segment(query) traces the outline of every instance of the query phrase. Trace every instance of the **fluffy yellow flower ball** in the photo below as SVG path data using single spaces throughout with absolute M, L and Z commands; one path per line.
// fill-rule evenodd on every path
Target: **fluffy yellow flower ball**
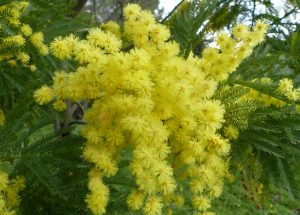
M 224 128 L 224 133 L 225 137 L 227 137 L 229 139 L 237 139 L 239 135 L 239 131 L 238 128 L 237 128 L 233 125 L 229 125 Z
M 42 105 L 49 102 L 53 99 L 53 90 L 49 87 L 45 85 L 42 87 L 34 93 L 34 97 L 35 99 L 38 104 Z

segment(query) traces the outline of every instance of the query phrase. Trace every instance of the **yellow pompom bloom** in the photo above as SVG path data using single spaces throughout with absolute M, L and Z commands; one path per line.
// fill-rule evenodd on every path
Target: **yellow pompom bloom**
M 37 48 L 42 55 L 47 55 L 49 51 L 48 47 L 44 44 L 44 36 L 42 32 L 35 32 L 37 33 L 33 33 L 30 37 L 30 40 L 34 47 L 35 46 Z
M 58 58 L 61 59 L 61 60 L 70 58 L 73 50 L 72 51 L 72 47 L 69 44 L 67 40 L 66 40 L 61 37 L 56 37 L 52 43 L 51 42 L 50 49 L 51 53 Z
M 232 31 L 234 36 L 238 39 L 246 39 L 250 31 L 249 30 L 248 26 L 247 26 L 243 24 L 240 24 L 236 25 L 234 28 L 233 26 L 233 31 Z
M 261 34 L 265 34 L 268 28 L 268 24 L 267 24 L 263 21 L 262 20 L 258 20 L 256 23 L 256 25 L 254 27 L 254 31 L 256 32 L 260 32 Z
M 226 137 L 230 139 L 237 139 L 239 135 L 239 130 L 235 127 L 236 126 L 230 125 L 224 128 L 224 130 L 225 137 Z
M 49 53 L 49 49 L 47 45 L 43 44 L 42 44 L 38 47 L 38 51 L 39 51 L 41 55 L 47 55 Z
M 41 32 L 37 32 L 33 34 L 32 34 L 30 38 L 30 40 L 34 46 L 39 47 L 41 43 L 42 44 L 44 40 L 44 37 L 42 32 Z
M 136 19 L 138 15 L 139 15 L 142 10 L 140 6 L 136 4 L 130 4 L 126 6 L 123 11 L 125 17 L 129 19 L 133 19 L 132 20 Z
M 246 43 L 242 45 L 238 48 L 237 53 L 237 57 L 241 59 L 243 59 L 249 56 L 250 55 L 252 50 L 251 51 L 251 47 L 249 43 Z
M 181 195 L 176 195 L 175 200 L 176 207 L 182 207 L 183 206 L 185 201 L 183 196 Z
M 150 31 L 150 36 L 153 41 L 157 43 L 159 42 L 163 42 L 169 39 L 170 35 L 170 31 L 166 26 L 162 25 L 156 25 L 152 27 Z
M 299 89 L 294 89 L 293 83 L 294 82 L 290 79 L 285 78 L 281 80 L 280 79 L 278 87 L 278 91 L 282 93 L 291 100 L 295 101 L 299 99 L 300 97 L 300 93 Z
M 293 81 L 290 79 L 285 78 L 279 81 L 278 90 L 283 93 L 289 92 L 293 90 Z
M 268 77 L 262 77 L 260 80 L 261 82 L 267 84 L 271 84 L 272 83 L 272 79 Z
M 8 63 L 8 65 L 12 67 L 15 67 L 17 64 L 16 60 L 10 60 L 6 62 Z
M 62 111 L 66 110 L 67 106 L 65 102 L 62 100 L 58 100 L 54 102 L 53 105 L 54 109 L 59 110 L 57 111 Z
M 225 111 L 225 107 L 221 105 L 219 101 L 209 101 L 209 100 L 204 102 L 200 105 L 198 114 L 205 129 L 208 129 L 214 131 L 220 128 L 223 122 L 224 122 L 224 118 L 223 118 Z
M 94 214 L 99 215 L 105 214 L 106 210 L 106 206 L 108 202 L 109 193 L 109 189 L 105 186 L 100 178 L 96 177 L 93 177 L 91 174 L 90 180 L 88 185 L 91 190 L 93 190 L 93 192 L 88 195 L 86 199 L 87 204 Z
M 17 176 L 17 177 L 11 180 L 12 185 L 11 183 L 11 185 L 15 191 L 16 190 L 18 192 L 24 190 L 25 186 L 26 188 L 26 184 L 25 177 L 23 176 Z
M 89 63 L 95 54 L 98 54 L 97 51 L 93 50 L 92 46 L 86 41 L 81 41 L 77 43 L 76 42 L 74 49 L 75 60 L 76 60 L 81 64 Z M 100 54 L 101 56 L 101 53 Z
M 176 189 L 176 182 L 174 180 L 172 174 L 171 176 L 164 174 L 160 174 L 160 177 L 159 175 L 157 179 L 158 181 L 158 189 L 160 189 L 164 195 L 173 193 Z
M 27 24 L 23 24 L 20 30 L 21 30 L 21 31 L 23 35 L 28 37 L 32 34 L 32 30 L 30 26 Z
M 143 209 L 145 215 L 161 215 L 162 213 L 163 204 L 162 203 L 160 198 L 156 196 L 151 196 L 147 198 L 145 205 Z
M 222 32 L 224 33 L 220 33 L 217 37 L 216 41 L 217 43 L 220 47 L 224 47 L 227 42 L 230 38 L 230 35 L 228 33 Z
M 299 99 L 300 95 L 300 92 L 298 90 L 294 90 L 292 91 L 286 92 L 286 96 L 291 100 L 295 101 Z
M 203 180 L 199 180 L 199 178 L 194 178 L 196 179 L 191 180 L 190 185 L 190 187 L 192 191 L 193 192 L 197 194 L 203 192 L 204 188 L 205 190 L 205 186 L 206 186 L 204 181 Z
M 120 27 L 117 23 L 112 21 L 108 21 L 107 23 L 101 25 L 101 28 L 104 30 L 108 31 L 112 33 L 119 38 L 121 37 L 121 34 Z
M 218 49 L 209 47 L 207 48 L 205 48 L 202 53 L 203 58 L 208 61 L 211 62 L 215 61 L 218 57 Z
M 31 57 L 27 54 L 23 52 L 22 52 L 17 55 L 17 59 L 23 63 L 23 64 L 27 64 L 29 62 L 30 58 Z
M 201 211 L 205 211 L 211 207 L 210 201 L 211 200 L 202 196 L 195 196 L 192 201 L 193 204 L 195 208 Z
M 8 43 L 13 43 L 15 45 L 19 46 L 23 46 L 25 44 L 25 40 L 23 36 L 21 35 L 16 35 L 14 36 L 10 36 L 5 38 L 4 41 Z
M 92 45 L 103 48 L 106 51 L 110 53 L 119 51 L 119 50 L 121 47 L 121 42 L 115 35 L 110 32 L 105 32 L 103 31 L 99 28 L 92 28 L 89 32 L 87 39 Z
M 25 181 L 24 177 L 18 176 L 14 179 L 10 181 L 9 182 L 8 175 L 4 172 L 0 172 L 0 213 L 3 214 L 11 215 L 15 215 L 16 213 L 15 209 L 20 205 L 21 199 L 19 195 L 19 192 L 24 189 L 25 185 Z
M 34 93 L 34 97 L 37 103 L 41 105 L 45 104 L 49 102 L 53 99 L 53 89 L 45 85 L 39 89 Z
M 30 65 L 29 68 L 32 72 L 35 72 L 37 69 L 35 65 Z
M 104 194 L 98 193 L 91 193 L 93 194 L 89 194 L 86 200 L 87 203 L 89 208 L 90 208 L 93 213 L 93 214 L 97 215 L 101 215 L 106 213 L 106 208 L 107 202 L 108 200 L 102 196 Z
M 221 196 L 223 189 L 223 184 L 219 183 L 217 183 L 211 186 L 211 188 L 210 195 L 214 198 L 219 198 Z
M 138 210 L 142 207 L 144 202 L 144 198 L 145 198 L 143 193 L 139 191 L 135 190 L 134 190 L 128 195 L 127 200 L 128 207 L 132 209 L 133 210 Z

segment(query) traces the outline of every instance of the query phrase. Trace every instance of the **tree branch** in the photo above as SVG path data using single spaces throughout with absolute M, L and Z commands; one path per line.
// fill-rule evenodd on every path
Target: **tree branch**
M 162 23 L 163 23 L 177 10 L 184 1 L 185 0 L 183 0 L 177 4 L 173 9 L 161 22 Z

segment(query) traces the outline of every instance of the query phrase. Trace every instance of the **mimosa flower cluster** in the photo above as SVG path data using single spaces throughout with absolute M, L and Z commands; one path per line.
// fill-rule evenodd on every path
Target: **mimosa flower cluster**
M 233 33 L 235 38 L 225 33 L 218 35 L 217 42 L 220 48 L 205 48 L 202 59 L 191 55 L 186 59 L 180 56 L 179 44 L 170 40 L 170 30 L 164 25 L 158 24 L 151 13 L 143 10 L 137 4 L 130 4 L 124 8 L 124 31 L 121 36 L 119 26 L 111 23 L 104 28 L 91 28 L 85 40 L 81 40 L 73 35 L 57 38 L 52 42 L 50 49 L 53 55 L 62 60 L 75 60 L 79 65 L 76 71 L 57 71 L 54 76 L 52 86 L 44 86 L 35 92 L 34 96 L 39 105 L 54 101 L 54 107 L 59 110 L 66 108 L 64 101 L 90 101 L 92 105 L 85 113 L 84 118 L 86 124 L 81 133 L 87 140 L 83 155 L 86 160 L 94 164 L 94 168 L 90 171 L 88 186 L 90 192 L 85 200 L 93 213 L 99 215 L 106 212 L 110 191 L 103 179 L 107 177 L 114 177 L 118 171 L 118 164 L 122 150 L 132 150 L 129 168 L 135 179 L 135 187 L 127 198 L 128 207 L 132 210 L 139 210 L 148 215 L 160 215 L 164 209 L 171 215 L 173 209 L 187 204 L 192 205 L 196 213 L 208 215 L 212 199 L 221 196 L 224 178 L 229 177 L 227 157 L 230 149 L 229 141 L 223 138 L 218 132 L 224 122 L 225 109 L 220 101 L 212 99 L 219 82 L 227 78 L 230 73 L 234 71 L 242 60 L 250 54 L 253 47 L 263 40 L 266 32 L 266 25 L 262 22 L 258 22 L 253 31 L 242 25 L 235 27 Z M 134 44 L 129 51 L 123 51 L 122 38 Z M 239 132 L 233 128 L 229 128 L 228 133 L 231 138 L 236 138 Z
M 263 77 L 258 80 L 253 80 L 254 82 L 258 82 L 263 84 L 272 85 L 277 85 L 277 92 L 283 95 L 287 98 L 292 101 L 296 101 L 299 100 L 300 96 L 300 89 L 298 88 L 295 89 L 294 84 L 292 79 L 284 78 L 280 80 L 277 84 L 271 79 L 267 77 Z M 250 100 L 248 99 L 254 100 L 260 102 L 263 106 L 267 107 L 272 106 L 279 108 L 281 108 L 287 105 L 287 103 L 283 101 L 273 97 L 266 94 L 261 93 L 253 89 L 250 89 L 249 93 L 246 94 L 245 99 Z
M 19 196 L 19 192 L 23 190 L 25 187 L 25 180 L 23 177 L 17 176 L 15 179 L 9 180 L 8 175 L 6 172 L 0 171 L 0 214 L 3 215 L 16 215 L 21 200 Z
M 294 86 L 293 80 L 286 78 L 284 78 L 279 81 L 278 90 L 278 91 L 282 93 L 288 98 L 293 101 L 295 101 L 299 100 L 300 96 L 300 88 L 295 89 Z
M 27 42 L 30 41 L 32 45 L 38 49 L 39 53 L 43 55 L 48 54 L 48 47 L 44 44 L 44 40 L 43 35 L 41 32 L 34 33 L 29 25 L 22 22 L 21 17 L 22 12 L 27 8 L 29 4 L 28 1 L 12 1 L 11 3 L 0 6 L 0 12 L 10 11 L 6 15 L 1 18 L 4 19 L 6 24 L 11 28 L 11 32 L 3 27 L 0 27 L 6 35 L 0 39 L 4 42 L 1 45 L 1 49 L 5 50 L 7 47 L 8 53 L 0 55 L 0 62 L 6 62 L 13 66 L 16 65 L 17 61 L 18 61 L 25 66 L 34 67 L 33 65 L 30 65 L 30 56 L 24 51 L 20 51 L 16 53 L 15 52 L 11 53 L 12 52 L 8 50 L 11 46 L 19 48 L 21 50 L 25 47 Z
M 38 49 L 39 53 L 43 55 L 48 54 L 48 47 L 44 44 L 44 40 L 43 35 L 41 32 L 34 33 L 29 25 L 22 22 L 21 17 L 22 12 L 28 7 L 29 3 L 26 1 L 13 1 L 10 3 L 0 6 L 0 13 L 4 13 L 6 15 L 1 15 L 1 21 L 4 24 L 0 26 L 1 33 L 5 36 L 0 37 L 1 41 L 0 47 L 1 51 L 0 60 L 0 64 L 3 65 L 7 64 L 12 67 L 16 66 L 18 62 L 32 71 L 36 71 L 36 66 L 30 62 L 30 55 L 24 51 L 26 46 L 28 46 L 28 41 L 32 45 Z M 3 125 L 5 117 L 3 112 L 0 108 L 0 126 Z

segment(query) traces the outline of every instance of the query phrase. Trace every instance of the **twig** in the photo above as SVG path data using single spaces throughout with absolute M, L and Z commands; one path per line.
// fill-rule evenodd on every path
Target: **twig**
M 295 9 L 294 7 L 293 9 L 286 13 L 285 14 L 284 16 L 273 21 L 270 25 L 273 25 L 277 23 L 277 26 L 280 22 L 281 21 L 285 18 L 292 14 L 293 13 L 297 11 L 296 7 Z
M 160 22 L 163 23 L 174 13 L 185 0 L 182 0 L 181 2 L 177 4 L 173 10 Z

